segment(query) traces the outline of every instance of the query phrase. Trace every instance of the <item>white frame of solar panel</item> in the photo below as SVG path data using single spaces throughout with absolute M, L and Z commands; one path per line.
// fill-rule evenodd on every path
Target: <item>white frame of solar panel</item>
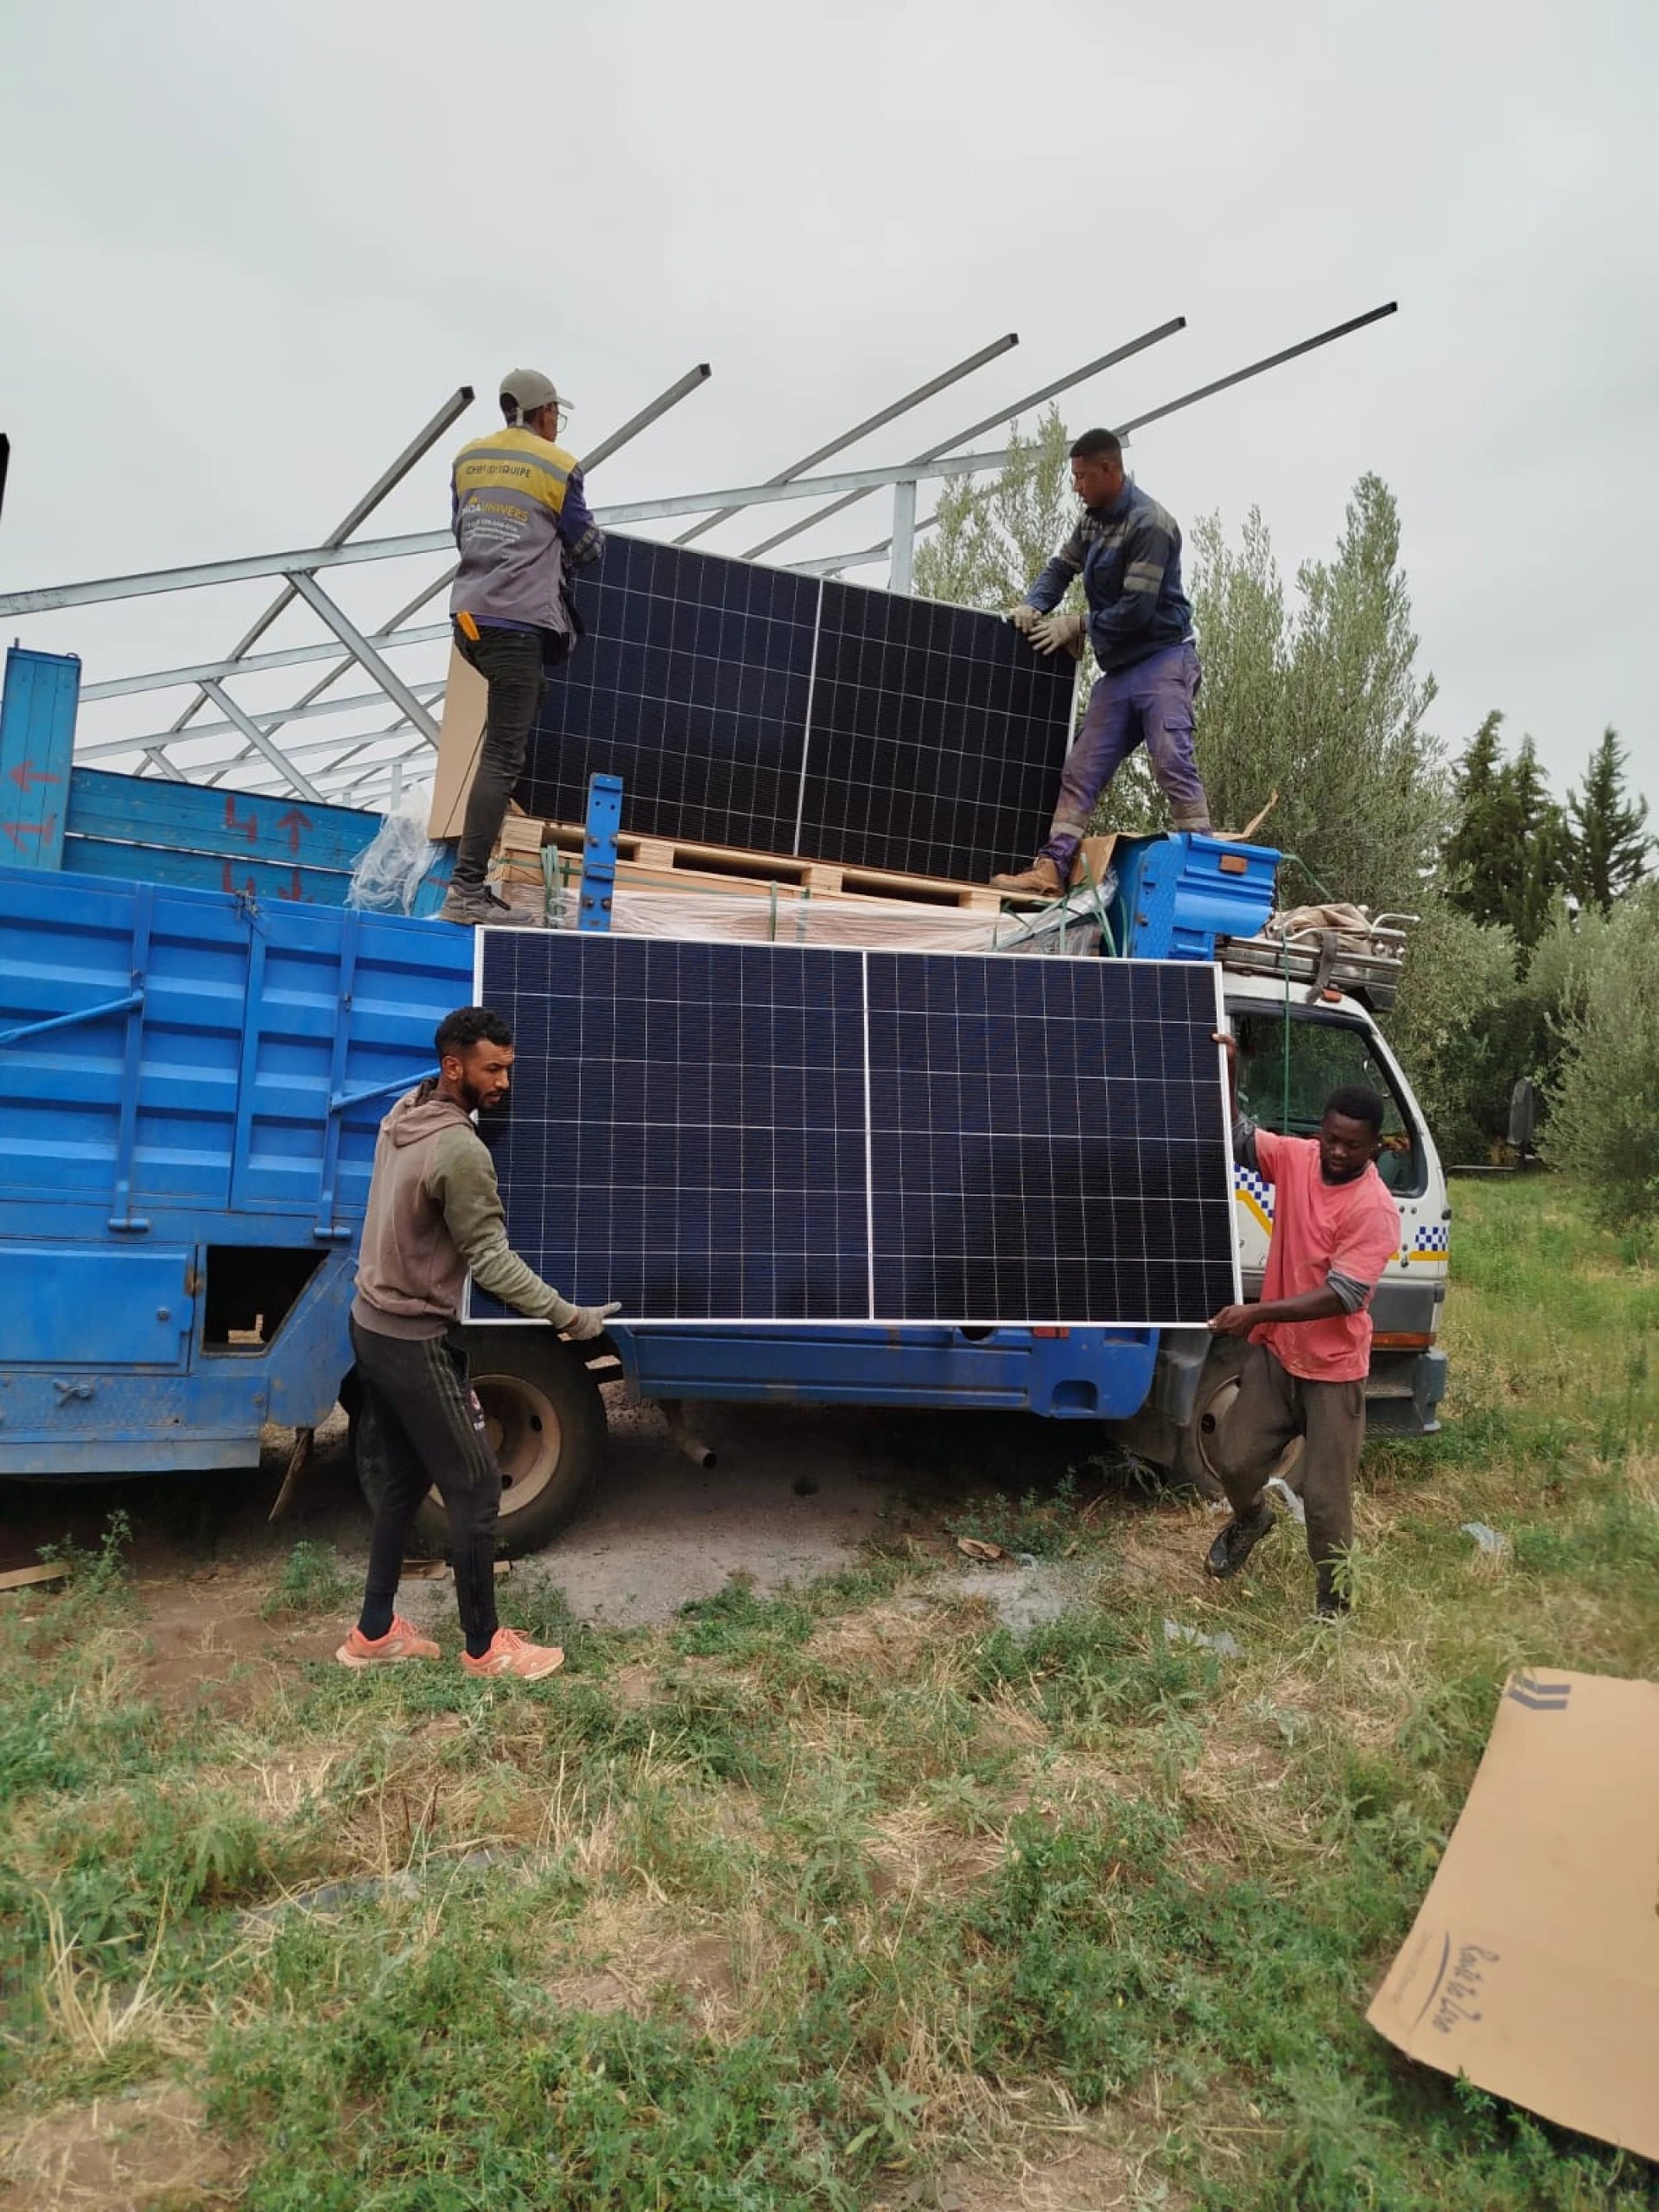
M 616 1314 L 613 1325 L 621 1329 L 739 1329 L 772 1331 L 886 1328 L 916 1329 L 943 1326 L 981 1330 L 1045 1328 L 1085 1331 L 1132 1332 L 1202 1326 L 1193 1319 L 1081 1320 L 1045 1314 L 1020 1320 L 969 1316 L 885 1317 L 872 1311 L 866 1315 L 833 1317 L 664 1316 Z M 785 949 L 813 956 L 858 956 L 863 981 L 867 1267 L 873 1310 L 876 1255 L 874 1230 L 873 1120 L 869 1105 L 868 999 L 868 948 L 801 945 Z M 1226 1047 L 1217 1040 L 1215 1049 L 1223 1103 L 1223 1140 L 1232 1304 L 1243 1302 L 1239 1240 L 1233 1228 L 1235 1173 L 1230 1082 Z M 1218 963 L 1165 959 L 1110 962 L 1113 968 L 1169 968 L 1189 973 L 1200 963 L 1208 967 L 1213 984 L 1217 1038 L 1226 1029 L 1223 972 Z M 474 1316 L 472 1309 L 474 1284 L 469 1274 L 463 1293 L 461 1322 L 492 1326 L 547 1326 L 545 1321 L 505 1310 Z M 481 1004 L 486 937 L 518 938 L 519 931 L 479 928 L 474 931 L 474 1001 Z M 925 961 L 974 961 L 1014 957 L 931 950 L 904 954 L 903 957 Z M 609 939 L 608 931 L 559 933 Z M 663 940 L 628 938 L 620 942 L 648 945 Z

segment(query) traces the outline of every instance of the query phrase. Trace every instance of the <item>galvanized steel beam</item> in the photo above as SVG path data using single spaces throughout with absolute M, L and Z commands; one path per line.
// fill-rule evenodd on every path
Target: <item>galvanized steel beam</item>
M 409 687 L 312 576 L 302 572 L 292 579 L 296 591 L 335 634 L 348 651 L 435 750 L 439 741 L 439 728 Z
M 868 417 L 841 435 L 818 448 L 767 481 L 772 484 L 786 483 L 851 446 L 1006 353 L 1019 343 L 1017 334 L 1010 333 L 919 386 L 893 404 Z M 702 518 L 673 542 L 682 547 L 743 511 L 739 506 L 728 506 Z
M 988 430 L 1011 421 L 1024 411 L 1153 346 L 1185 327 L 1185 318 L 1180 315 L 1106 353 L 991 415 L 918 455 L 909 468 L 919 476 L 950 473 L 939 467 L 940 457 Z M 849 489 L 849 494 L 814 516 L 804 518 L 746 552 L 742 557 L 754 559 L 856 502 L 862 492 Z M 887 480 L 899 481 L 906 471 L 900 469 Z M 995 465 L 1001 465 L 1006 456 L 999 455 Z

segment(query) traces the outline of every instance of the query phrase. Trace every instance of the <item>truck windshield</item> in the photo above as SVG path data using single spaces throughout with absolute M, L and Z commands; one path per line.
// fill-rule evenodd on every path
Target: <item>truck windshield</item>
M 1289 1010 L 1289 1052 L 1286 1052 L 1287 1023 L 1284 1013 L 1256 1005 L 1229 1007 L 1230 1019 L 1236 1040 L 1239 1105 L 1256 1124 L 1274 1133 L 1307 1136 L 1317 1131 L 1325 1100 L 1334 1089 L 1363 1084 L 1383 1098 L 1382 1150 L 1377 1163 L 1382 1179 L 1399 1196 L 1420 1195 L 1426 1186 L 1426 1160 L 1418 1133 L 1366 1027 L 1347 1017 L 1292 1007 Z

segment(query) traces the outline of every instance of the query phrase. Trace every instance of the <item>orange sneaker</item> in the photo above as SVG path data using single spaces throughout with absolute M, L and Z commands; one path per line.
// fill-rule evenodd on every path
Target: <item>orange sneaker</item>
M 379 1639 L 366 1639 L 355 1624 L 335 1655 L 339 1662 L 349 1668 L 362 1669 L 415 1660 L 436 1660 L 441 1655 L 437 1643 L 421 1636 L 406 1618 L 394 1615 L 390 1630 Z
M 488 1652 L 477 1659 L 463 1651 L 461 1662 L 465 1672 L 482 1677 L 511 1676 L 534 1681 L 553 1673 L 563 1664 L 565 1654 L 561 1648 L 537 1646 L 520 1632 L 503 1625 L 496 1630 Z

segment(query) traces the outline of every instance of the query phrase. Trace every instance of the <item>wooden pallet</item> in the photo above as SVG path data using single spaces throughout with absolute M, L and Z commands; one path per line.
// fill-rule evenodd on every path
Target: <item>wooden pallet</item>
M 802 892 L 814 897 L 876 899 L 993 913 L 1007 904 L 1041 906 L 1042 899 L 1001 893 L 987 883 L 969 883 L 793 856 L 759 853 L 621 832 L 617 838 L 619 885 L 639 889 L 718 889 L 767 897 L 776 891 Z M 585 832 L 578 826 L 510 819 L 504 826 L 500 849 L 518 875 L 531 861 L 539 880 L 543 846 L 554 848 L 569 868 L 579 868 Z

